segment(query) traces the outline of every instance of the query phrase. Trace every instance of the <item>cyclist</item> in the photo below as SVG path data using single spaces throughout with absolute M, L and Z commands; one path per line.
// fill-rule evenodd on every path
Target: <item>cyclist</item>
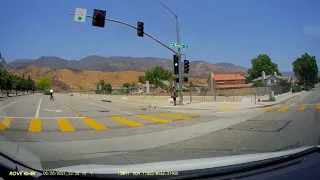
M 53 89 L 50 89 L 50 99 L 53 99 Z

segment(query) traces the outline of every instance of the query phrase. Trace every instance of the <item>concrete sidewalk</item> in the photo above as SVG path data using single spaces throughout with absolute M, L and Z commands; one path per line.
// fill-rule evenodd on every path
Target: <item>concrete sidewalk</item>
M 173 106 L 173 104 L 168 100 L 171 98 L 164 96 L 138 96 L 114 95 L 84 94 L 81 95 L 77 94 L 74 95 L 82 98 L 101 101 L 102 100 L 106 100 L 108 101 L 129 104 L 136 106 L 155 106 L 160 109 L 165 109 L 196 110 L 236 110 L 245 109 L 266 107 L 275 105 L 291 98 L 295 96 L 300 93 L 296 93 L 292 94 L 291 92 L 275 96 L 277 101 L 269 102 L 255 102 L 247 101 L 237 102 L 233 102 L 227 101 L 229 102 L 221 101 L 217 101 L 201 102 L 201 97 L 193 97 L 192 103 L 184 98 L 184 105 Z M 261 96 L 260 99 L 265 100 L 269 98 L 268 96 Z M 180 101 L 177 99 L 177 103 Z
M 167 106 L 157 106 L 157 108 L 162 109 L 169 109 L 190 110 L 221 110 L 228 111 L 246 109 L 257 108 L 261 108 L 276 105 L 292 98 L 299 94 L 299 93 L 288 93 L 277 96 L 276 97 L 276 101 L 266 102 L 215 102 L 209 102 L 191 103 L 189 104 L 187 103 L 181 106 L 179 105 L 175 106 L 171 105 Z

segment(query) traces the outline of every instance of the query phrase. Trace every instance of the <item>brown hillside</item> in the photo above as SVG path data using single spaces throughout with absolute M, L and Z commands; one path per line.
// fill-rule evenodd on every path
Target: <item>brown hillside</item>
M 96 89 L 96 83 L 103 79 L 106 83 L 110 83 L 114 86 L 120 87 L 126 82 L 137 82 L 139 76 L 144 75 L 144 72 L 130 71 L 109 72 L 95 71 L 70 70 L 68 69 L 54 69 L 43 67 L 27 66 L 27 67 L 16 69 L 10 69 L 9 71 L 14 74 L 27 76 L 29 75 L 36 81 L 42 76 L 48 76 L 52 78 L 53 86 L 56 88 L 65 90 L 69 88 L 74 90 L 79 88 L 81 85 L 85 89 Z M 196 78 L 190 78 L 190 80 L 193 80 L 198 83 L 205 83 L 207 80 Z M 68 88 L 62 88 L 66 86 Z
M 68 85 L 72 89 L 77 89 L 81 86 L 86 89 L 96 88 L 96 83 L 101 80 L 103 80 L 107 83 L 111 83 L 113 87 L 114 86 L 122 86 L 123 83 L 128 82 L 137 82 L 139 76 L 144 75 L 144 72 L 128 71 L 112 72 L 90 71 L 83 71 L 64 69 L 53 69 L 42 67 L 28 66 L 28 67 L 17 69 L 13 69 L 9 70 L 12 74 L 23 75 L 27 76 L 30 75 L 34 80 L 38 80 L 42 76 L 48 76 L 52 78 L 54 86 L 59 86 L 59 84 L 64 84 Z

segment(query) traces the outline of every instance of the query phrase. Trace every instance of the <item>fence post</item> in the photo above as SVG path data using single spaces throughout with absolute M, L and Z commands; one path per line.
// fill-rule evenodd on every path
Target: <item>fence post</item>
M 255 95 L 254 100 L 255 98 L 255 104 L 256 104 L 257 92 L 255 92 L 254 95 Z
M 214 99 L 216 103 L 216 96 L 217 90 L 216 86 L 214 86 L 215 90 L 214 91 Z
M 233 89 L 234 93 L 233 91 L 233 102 L 234 102 L 235 90 L 236 89 Z
M 190 94 L 190 104 L 192 101 L 192 97 L 191 92 L 192 86 L 190 82 L 189 92 Z

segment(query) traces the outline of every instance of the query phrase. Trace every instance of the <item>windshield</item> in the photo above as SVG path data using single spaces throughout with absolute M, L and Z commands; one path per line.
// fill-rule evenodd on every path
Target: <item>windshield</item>
M 122 165 L 243 155 L 272 152 L 319 144 L 320 90 L 319 86 L 320 30 L 320 2 L 309 0 L 258 1 L 254 0 L 235 1 L 189 0 L 160 0 L 138 1 L 126 0 L 92 1 L 60 0 L 48 1 L 2 0 L 0 15 L 1 56 L 0 75 L 0 132 L 1 138 L 0 151 L 36 169 L 49 169 L 80 165 Z M 24 148 L 40 163 L 36 165 L 14 148 Z

